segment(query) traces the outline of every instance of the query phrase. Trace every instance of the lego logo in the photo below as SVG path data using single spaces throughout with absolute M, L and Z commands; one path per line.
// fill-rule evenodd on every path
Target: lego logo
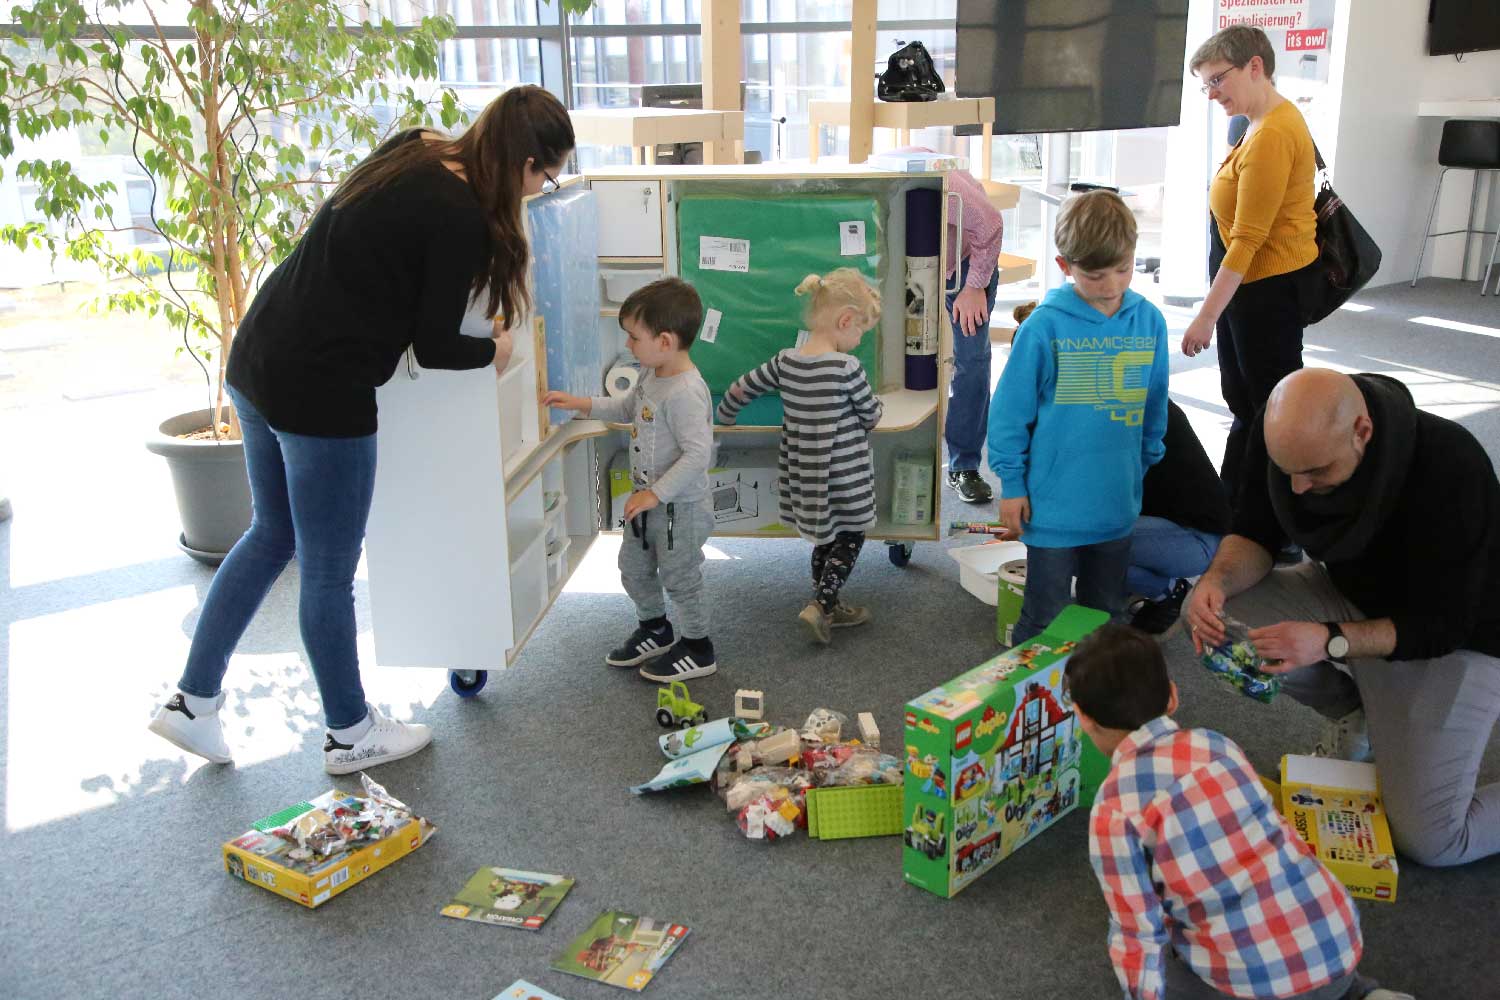
M 913 712 L 907 712 L 905 715 L 905 724 L 908 726 L 915 726 L 917 723 L 917 715 Z
M 1377 899 L 1387 899 L 1390 897 L 1391 893 L 1390 887 L 1386 886 L 1378 886 L 1375 890 L 1375 895 Z

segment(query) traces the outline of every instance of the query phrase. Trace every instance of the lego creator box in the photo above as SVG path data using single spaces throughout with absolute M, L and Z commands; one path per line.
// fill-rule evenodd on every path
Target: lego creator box
M 1083 733 L 1063 689 L 1063 667 L 1075 643 L 1109 619 L 1104 612 L 1073 606 L 1065 609 L 1042 634 L 908 703 L 905 710 L 904 880 L 945 898 L 951 896 L 1080 805 L 1089 805 L 1110 764 Z
M 1375 765 L 1320 757 L 1288 755 L 1282 759 L 1280 808 L 1298 835 L 1313 848 L 1319 858 L 1356 898 L 1392 902 L 1396 899 L 1398 865 L 1379 792 Z
M 429 822 L 401 809 L 389 809 L 367 797 L 333 790 L 258 821 L 250 830 L 222 846 L 225 867 L 230 874 L 310 908 L 318 906 L 422 846 L 436 830 Z M 345 822 L 342 834 L 328 831 Z

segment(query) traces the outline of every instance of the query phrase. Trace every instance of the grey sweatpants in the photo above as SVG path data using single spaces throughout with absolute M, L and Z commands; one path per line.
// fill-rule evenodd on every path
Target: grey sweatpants
M 1500 852 L 1500 782 L 1476 788 L 1480 762 L 1500 714 L 1500 659 L 1470 650 L 1461 650 L 1430 660 L 1351 660 L 1349 674 L 1325 661 L 1283 675 L 1282 690 L 1329 719 L 1337 719 L 1361 706 L 1365 711 L 1384 803 L 1397 850 L 1415 862 L 1435 866 L 1458 865 Z M 1249 591 L 1227 602 L 1227 613 L 1254 627 L 1285 621 L 1359 621 L 1366 617 L 1337 590 L 1321 564 L 1308 562 L 1275 571 Z
M 704 558 L 702 549 L 713 527 L 713 515 L 707 500 L 660 504 L 624 526 L 618 560 L 623 587 L 636 605 L 638 618 L 643 621 L 666 616 L 666 603 L 663 591 L 670 596 L 677 613 L 677 629 L 683 637 L 694 639 L 707 636 L 710 622 L 709 605 L 702 573 Z M 646 530 L 638 534 L 643 523 Z

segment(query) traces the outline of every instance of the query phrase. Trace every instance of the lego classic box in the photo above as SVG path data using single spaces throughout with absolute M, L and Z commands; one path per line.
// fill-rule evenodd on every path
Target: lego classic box
M 249 830 L 221 847 L 226 870 L 232 875 L 313 909 L 422 846 L 437 830 L 426 820 L 413 815 L 397 802 L 332 790 L 313 799 L 300 803 L 260 820 Z
M 1063 668 L 1076 643 L 1109 619 L 1104 612 L 1073 606 L 1065 609 L 1042 634 L 907 703 L 905 714 L 905 747 L 903 875 L 906 881 L 946 898 L 954 895 L 1007 856 L 1078 807 L 1090 804 L 1110 765 L 1081 729 L 1063 687 Z
M 1280 809 L 1299 836 L 1313 848 L 1318 857 L 1356 898 L 1388 902 L 1395 902 L 1399 868 L 1379 791 L 1375 765 L 1322 757 L 1287 755 L 1282 760 Z

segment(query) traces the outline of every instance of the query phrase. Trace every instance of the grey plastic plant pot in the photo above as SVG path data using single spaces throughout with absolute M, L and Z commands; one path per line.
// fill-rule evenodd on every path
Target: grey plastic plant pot
M 248 528 L 252 515 L 242 441 L 185 440 L 176 436 L 210 425 L 211 411 L 207 409 L 176 415 L 160 423 L 157 433 L 145 443 L 149 451 L 165 458 L 172 476 L 182 529 L 178 544 L 185 553 L 202 563 L 217 566 Z

